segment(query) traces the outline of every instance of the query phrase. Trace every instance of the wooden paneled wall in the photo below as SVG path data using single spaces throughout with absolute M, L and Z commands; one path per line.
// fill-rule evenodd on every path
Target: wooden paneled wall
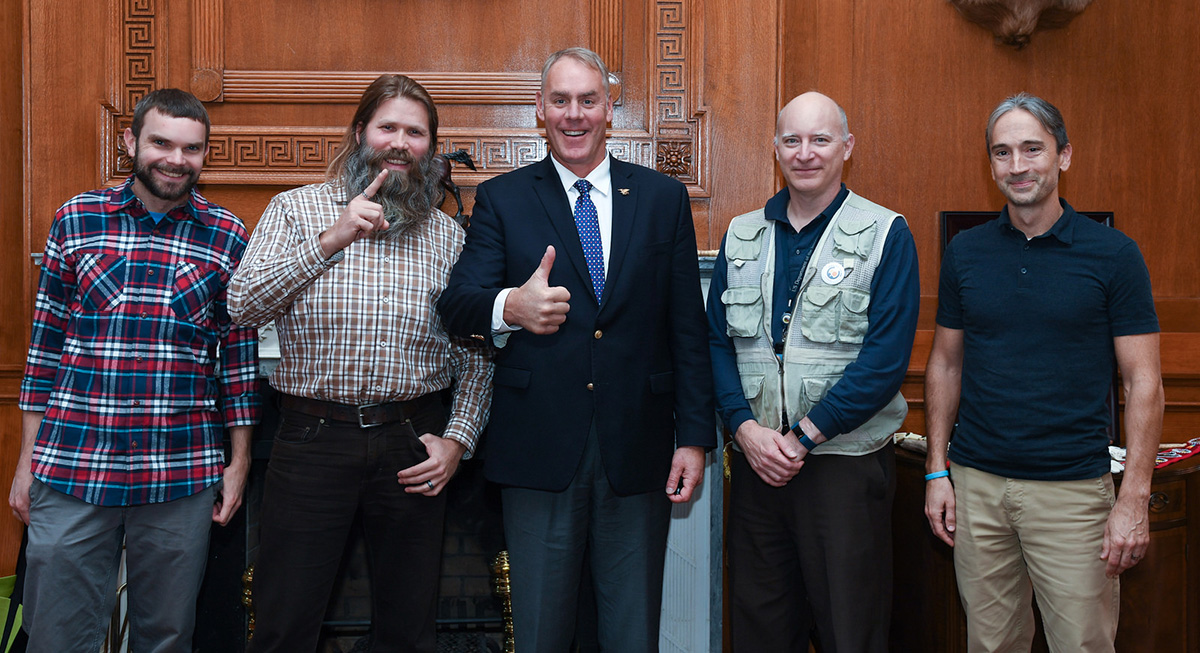
M 1004 202 L 989 177 L 982 138 L 986 115 L 999 99 L 1021 89 L 1044 95 L 1063 109 L 1076 154 L 1061 189 L 1077 209 L 1114 210 L 1118 226 L 1140 242 L 1150 268 L 1164 330 L 1164 367 L 1168 381 L 1168 440 L 1200 434 L 1200 277 L 1193 268 L 1200 237 L 1186 210 L 1200 198 L 1195 171 L 1200 167 L 1200 96 L 1193 87 L 1200 46 L 1190 35 L 1192 0 L 1094 3 L 1066 29 L 1036 34 L 1024 51 L 1008 50 L 941 0 L 592 0 L 451 4 L 364 0 L 264 0 L 254 3 L 219 0 L 21 0 L 0 8 L 0 218 L 13 236 L 0 242 L 0 310 L 9 316 L 0 339 L 0 479 L 9 480 L 19 444 L 19 416 L 15 403 L 27 342 L 31 299 L 37 273 L 29 254 L 41 251 L 54 209 L 76 192 L 120 181 L 126 172 L 116 146 L 136 99 L 153 86 L 189 88 L 207 102 L 214 121 L 212 149 L 202 180 L 204 193 L 254 225 L 270 197 L 284 189 L 320 179 L 361 89 L 380 71 L 407 72 L 426 84 L 440 104 L 442 150 L 464 148 L 481 164 L 479 173 L 456 172 L 468 204 L 477 182 L 542 157 L 546 151 L 531 103 L 542 60 L 553 49 L 584 43 L 601 53 L 622 81 L 610 141 L 616 155 L 671 173 L 689 184 L 701 250 L 715 250 L 731 217 L 758 207 L 781 185 L 771 150 L 775 113 L 787 99 L 808 89 L 822 90 L 845 105 L 858 142 L 846 178 L 855 191 L 908 215 L 922 259 L 922 319 L 905 392 L 914 407 L 906 428 L 922 431 L 921 384 L 933 322 L 938 262 L 938 210 L 996 209 Z M 11 567 L 20 531 L 12 520 L 0 524 L 0 567 Z
M 0 354 L 0 487 L 5 498 L 20 447 L 20 414 L 16 407 L 29 333 L 26 290 L 33 268 L 24 245 L 29 224 L 24 206 L 25 199 L 22 174 L 25 149 L 22 139 L 22 71 L 23 3 L 0 2 L 0 229 L 5 235 L 0 241 L 0 297 Z M 15 562 L 15 552 L 20 540 L 20 523 L 5 510 L 0 510 L 0 575 L 11 575 Z
M 1116 226 L 1138 242 L 1149 267 L 1162 329 L 1162 358 L 1168 406 L 1163 440 L 1173 442 L 1200 436 L 1200 275 L 1195 271 L 1200 250 L 1200 227 L 1191 210 L 1200 200 L 1200 100 L 1195 81 L 1200 71 L 1200 42 L 1194 34 L 1195 5 L 1187 0 L 1164 0 L 1155 3 L 1095 2 L 1064 29 L 1035 33 L 1029 46 L 1019 51 L 995 43 L 990 32 L 966 20 L 947 2 L 904 0 L 883 4 L 866 0 L 786 0 L 782 6 L 780 52 L 783 99 L 808 90 L 824 91 L 843 104 L 857 141 L 846 180 L 858 193 L 906 214 L 916 240 L 921 264 L 922 310 L 918 339 L 904 392 L 912 407 L 906 429 L 923 432 L 922 380 L 934 324 L 940 251 L 939 210 L 998 210 L 1005 201 L 989 175 L 984 134 L 988 113 L 1002 98 L 1023 90 L 1047 98 L 1062 111 L 1074 150 L 1071 168 L 1061 177 L 1060 192 L 1078 210 L 1113 210 Z
M 719 238 L 727 217 L 746 204 L 734 193 L 713 194 L 715 178 L 755 201 L 773 191 L 773 163 L 767 151 L 778 101 L 775 39 L 746 39 L 747 34 L 778 32 L 776 4 L 757 0 L 737 6 L 688 0 L 526 0 L 515 3 L 436 4 L 379 0 L 268 0 L 252 3 L 217 0 L 23 0 L 25 39 L 15 25 L 8 43 L 24 45 L 4 60 L 19 69 L 23 55 L 28 74 L 11 78 L 8 98 L 25 99 L 26 139 L 4 152 L 38 151 L 26 166 L 7 166 L 28 192 L 26 204 L 4 214 L 20 220 L 24 237 L 5 261 L 14 330 L 5 332 L 8 391 L 0 400 L 4 430 L 0 478 L 10 478 L 19 438 L 15 397 L 25 353 L 31 300 L 38 276 L 29 254 L 41 251 L 56 207 L 81 190 L 122 182 L 129 170 L 117 146 L 137 100 L 153 87 L 174 86 L 189 89 L 206 102 L 213 120 L 211 148 L 201 180 L 202 193 L 233 210 L 252 228 L 270 198 L 285 188 L 320 180 L 363 88 L 380 72 L 405 72 L 425 84 L 439 105 L 441 150 L 466 149 L 480 167 L 478 173 L 459 168 L 455 176 L 469 204 L 477 182 L 545 157 L 546 146 L 532 106 L 543 60 L 557 48 L 586 44 L 601 54 L 619 78 L 617 106 L 608 145 L 617 157 L 657 168 L 687 183 L 702 248 Z M 18 534 L 15 524 L 0 525 L 0 560 L 11 561 Z M 16 103 L 12 123 L 23 114 Z M 746 157 L 752 143 L 758 156 Z

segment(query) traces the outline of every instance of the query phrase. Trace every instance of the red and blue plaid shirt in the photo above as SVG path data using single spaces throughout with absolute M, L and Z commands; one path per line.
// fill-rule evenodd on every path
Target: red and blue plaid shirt
M 192 495 L 217 482 L 223 473 L 223 428 L 256 424 L 261 410 L 257 387 L 257 335 L 255 330 L 234 326 L 226 309 L 226 288 L 248 243 L 247 233 L 239 218 L 192 191 L 188 202 L 170 211 L 157 225 L 132 190 L 132 178 L 119 187 L 82 193 L 59 208 L 47 239 L 34 314 L 32 338 L 20 395 L 21 410 L 45 412 L 33 451 L 33 474 L 47 486 L 99 506 L 124 506 L 164 502 Z

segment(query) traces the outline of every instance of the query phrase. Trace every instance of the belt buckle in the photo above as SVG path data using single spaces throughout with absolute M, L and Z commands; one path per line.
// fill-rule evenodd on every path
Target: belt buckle
M 385 422 L 380 421 L 371 423 L 364 423 L 364 410 L 380 406 L 380 403 L 373 403 L 375 404 L 355 405 L 358 423 L 361 428 L 367 428 L 381 425 Z

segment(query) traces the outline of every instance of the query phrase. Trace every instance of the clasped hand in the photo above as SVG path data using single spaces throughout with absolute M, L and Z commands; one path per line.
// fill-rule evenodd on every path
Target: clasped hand
M 791 432 L 785 435 L 763 426 L 752 420 L 746 420 L 737 430 L 735 437 L 750 466 L 764 482 L 775 487 L 781 487 L 787 484 L 799 471 L 803 464 L 802 447 L 797 436 Z

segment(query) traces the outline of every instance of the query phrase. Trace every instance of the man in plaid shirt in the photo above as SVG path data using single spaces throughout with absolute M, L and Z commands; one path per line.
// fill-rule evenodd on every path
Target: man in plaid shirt
M 204 106 L 190 93 L 161 88 L 138 102 L 131 127 L 123 135 L 135 172 L 122 186 L 78 194 L 58 211 L 47 239 L 35 309 L 32 339 L 20 395 L 23 423 L 22 448 L 9 499 L 13 512 L 28 525 L 28 564 L 24 601 L 30 651 L 94 653 L 101 645 L 116 597 L 118 561 L 126 541 L 130 646 L 138 652 L 191 651 L 196 599 L 205 567 L 211 521 L 225 525 L 240 506 L 249 464 L 249 440 L 260 411 L 257 389 L 257 334 L 233 325 L 226 307 L 226 288 L 248 242 L 241 220 L 194 191 L 207 150 L 210 121 Z M 232 439 L 232 459 L 224 465 L 222 443 L 226 428 Z
M 260 543 L 255 575 L 256 628 L 249 651 L 314 651 L 348 533 L 357 513 L 362 515 L 372 586 L 372 651 L 434 651 L 436 609 L 446 501 L 443 491 L 462 459 L 471 455 L 490 408 L 492 369 L 488 351 L 478 344 L 449 336 L 435 307 L 466 239 L 462 228 L 438 209 L 441 177 L 435 157 L 438 119 L 434 101 L 420 84 L 402 75 L 383 75 L 366 88 L 325 181 L 278 194 L 264 212 L 230 290 L 230 308 L 237 322 L 256 326 L 275 320 L 282 356 L 269 381 L 280 392 L 281 424 L 275 436 L 264 492 Z M 453 399 L 448 418 L 439 395 L 453 385 Z

